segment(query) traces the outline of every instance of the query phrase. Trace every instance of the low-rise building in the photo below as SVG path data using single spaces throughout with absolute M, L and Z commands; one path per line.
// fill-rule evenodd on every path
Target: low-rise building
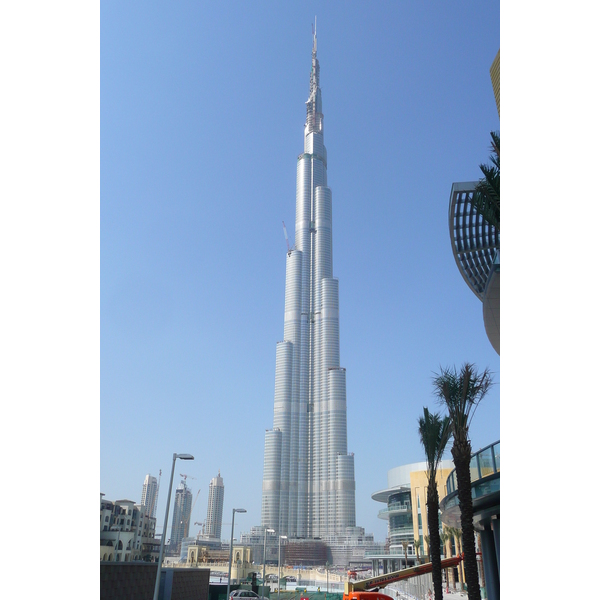
M 366 557 L 372 561 L 373 574 L 392 572 L 403 567 L 407 562 L 409 567 L 417 563 L 417 554 L 422 558 L 427 552 L 425 538 L 428 534 L 427 507 L 427 462 L 420 462 L 397 467 L 388 471 L 388 488 L 371 494 L 373 500 L 385 503 L 386 507 L 379 511 L 378 517 L 388 521 L 388 536 L 389 550 L 381 553 L 368 553 Z M 445 481 L 454 467 L 452 460 L 444 460 L 439 464 L 436 482 L 440 499 L 446 495 Z M 408 544 L 405 551 L 404 543 Z M 419 544 L 414 543 L 418 540 Z
M 155 538 L 156 519 L 146 514 L 146 508 L 129 500 L 110 501 L 103 498 L 104 494 L 101 494 L 100 507 L 100 561 L 128 562 L 136 560 L 154 561 L 158 559 L 160 541 Z

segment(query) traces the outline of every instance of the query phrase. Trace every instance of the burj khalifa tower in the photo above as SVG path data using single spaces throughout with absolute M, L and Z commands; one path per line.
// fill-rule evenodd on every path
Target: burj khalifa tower
M 346 372 L 340 365 L 339 336 L 339 283 L 333 276 L 332 229 L 332 193 L 327 184 L 327 153 L 325 148 L 319 62 L 317 58 L 316 26 L 313 35 L 312 61 L 304 131 L 304 149 L 297 159 L 295 246 L 287 252 L 284 325 L 284 340 L 277 343 L 273 429 L 266 432 L 265 445 L 261 524 L 291 538 L 319 538 L 326 540 L 343 533 L 347 527 L 355 527 L 355 496 L 354 457 L 347 449 Z

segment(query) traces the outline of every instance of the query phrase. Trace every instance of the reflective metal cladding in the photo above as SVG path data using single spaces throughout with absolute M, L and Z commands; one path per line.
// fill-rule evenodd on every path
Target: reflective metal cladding
M 304 151 L 297 158 L 295 247 L 287 252 L 284 324 L 284 341 L 277 343 L 273 429 L 266 432 L 265 446 L 261 524 L 289 537 L 328 539 L 344 532 L 346 527 L 355 527 L 355 497 L 354 456 L 347 451 L 346 394 L 346 372 L 340 365 L 339 338 L 339 285 L 333 274 L 332 229 L 332 195 L 327 183 L 327 155 L 323 139 L 323 120 L 319 62 L 317 58 L 316 30 L 313 36 L 312 60 L 304 132 Z

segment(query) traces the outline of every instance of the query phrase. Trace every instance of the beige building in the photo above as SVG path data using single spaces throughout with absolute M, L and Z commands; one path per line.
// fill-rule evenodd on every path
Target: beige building
M 104 494 L 101 494 L 100 509 L 100 561 L 119 562 L 127 562 L 143 560 L 149 561 L 158 559 L 160 541 L 155 538 L 156 519 L 149 517 L 146 513 L 146 508 L 129 500 L 108 501 L 103 498 Z
M 366 556 L 372 561 L 374 574 L 390 572 L 404 568 L 406 561 L 409 566 L 417 564 L 417 552 L 421 563 L 425 561 L 428 551 L 426 540 L 429 532 L 427 514 L 427 462 L 420 462 L 397 467 L 388 471 L 388 487 L 371 495 L 373 499 L 386 504 L 386 508 L 379 511 L 379 517 L 388 521 L 389 553 L 370 553 Z M 446 479 L 454 468 L 452 460 L 441 461 L 436 480 L 440 501 L 446 494 Z M 404 544 L 408 544 L 405 555 Z M 418 545 L 414 542 L 418 540 Z

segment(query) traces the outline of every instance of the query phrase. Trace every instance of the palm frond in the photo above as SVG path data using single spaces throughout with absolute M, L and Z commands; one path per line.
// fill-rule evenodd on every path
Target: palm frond
M 495 132 L 491 132 L 492 142 L 490 159 L 493 166 L 482 164 L 479 165 L 484 176 L 479 182 L 473 195 L 472 202 L 475 207 L 484 220 L 495 227 L 499 232 L 500 228 L 500 140 L 499 133 Z
M 440 369 L 440 373 L 433 377 L 434 394 L 438 397 L 438 402 L 447 408 L 449 416 L 451 433 L 454 438 L 462 440 L 467 438 L 470 424 L 478 406 L 488 392 L 493 383 L 490 370 L 486 368 L 482 373 L 478 373 L 474 365 L 466 362 L 458 373 L 455 367 Z
M 436 473 L 451 434 L 450 425 L 450 419 L 446 416 L 442 417 L 439 413 L 431 413 L 425 406 L 423 409 L 423 416 L 418 419 L 419 431 L 420 439 L 424 449 L 426 458 L 428 476 L 429 482 L 435 484 Z

